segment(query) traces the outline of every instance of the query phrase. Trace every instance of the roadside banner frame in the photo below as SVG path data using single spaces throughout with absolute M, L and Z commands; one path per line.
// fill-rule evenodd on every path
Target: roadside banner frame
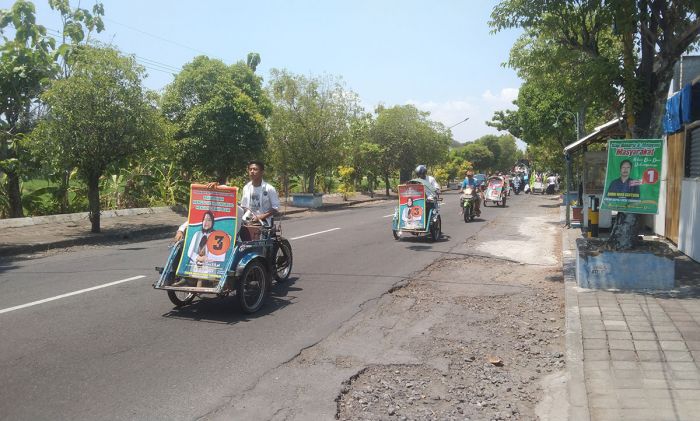
M 235 246 L 238 221 L 238 187 L 219 186 L 214 189 L 207 189 L 205 185 L 199 184 L 192 184 L 190 188 L 190 197 L 188 217 L 188 223 L 183 246 L 183 252 L 178 265 L 177 276 L 210 280 L 219 280 L 226 274 Z M 209 228 L 203 232 L 205 222 L 208 226 L 213 215 L 213 220 Z
M 425 231 L 426 222 L 426 197 L 425 186 L 422 184 L 405 184 L 398 186 L 399 206 L 399 215 L 398 226 L 399 230 L 406 230 Z
M 606 174 L 601 209 L 606 210 L 639 214 L 658 214 L 658 209 L 660 189 L 660 177 L 663 159 L 663 139 L 610 139 L 608 143 L 608 153 Z

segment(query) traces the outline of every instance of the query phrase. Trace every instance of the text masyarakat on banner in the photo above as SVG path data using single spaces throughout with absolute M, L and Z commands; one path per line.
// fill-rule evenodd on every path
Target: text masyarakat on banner
M 640 214 L 658 214 L 658 207 L 663 144 L 661 139 L 624 139 L 624 140 L 608 140 L 608 156 L 604 196 L 603 194 L 601 209 Z

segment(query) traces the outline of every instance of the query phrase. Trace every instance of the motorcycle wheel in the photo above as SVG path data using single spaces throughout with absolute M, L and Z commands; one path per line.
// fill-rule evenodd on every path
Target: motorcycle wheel
M 265 268 L 260 261 L 254 260 L 247 265 L 241 277 L 238 281 L 236 288 L 236 295 L 241 309 L 244 313 L 249 314 L 253 313 L 259 310 L 265 302 L 265 298 L 269 289 L 269 276 Z
M 501 203 L 500 204 L 501 207 L 505 207 L 506 205 L 506 197 L 503 197 L 503 199 Z
M 472 218 L 472 216 L 473 212 L 471 207 L 466 207 L 463 212 L 464 220 L 465 223 L 469 223 Z
M 396 230 L 392 230 L 392 233 L 395 240 L 399 241 L 401 238 L 400 236 Z
M 181 291 L 167 290 L 168 297 L 173 304 L 177 307 L 181 307 L 189 304 L 193 301 L 197 294 L 191 292 Z
M 291 246 L 288 240 L 284 239 L 281 239 L 278 245 L 277 252 L 275 256 L 275 270 L 274 277 L 277 283 L 285 282 L 288 279 L 292 269 L 293 258 Z
M 430 231 L 430 238 L 431 242 L 433 242 L 438 241 L 441 235 L 441 219 L 439 215 L 436 220 L 432 225 Z

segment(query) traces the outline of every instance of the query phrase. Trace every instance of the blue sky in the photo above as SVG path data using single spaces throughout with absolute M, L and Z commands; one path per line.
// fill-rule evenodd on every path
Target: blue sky
M 148 67 L 147 87 L 159 90 L 172 80 L 172 72 L 202 53 L 229 63 L 244 59 L 251 50 L 262 55 L 258 73 L 267 80 L 270 68 L 285 68 L 294 73 L 321 75 L 330 74 L 342 77 L 348 88 L 357 93 L 368 111 L 381 103 L 390 106 L 411 103 L 431 113 L 431 118 L 450 126 L 469 117 L 468 121 L 453 128 L 454 139 L 465 142 L 496 131 L 485 124 L 496 110 L 511 108 L 521 82 L 513 70 L 501 66 L 519 33 L 513 30 L 491 35 L 487 23 L 495 1 L 453 0 L 418 1 L 414 0 L 297 0 L 237 1 L 203 0 L 198 2 L 171 0 L 104 0 L 106 30 L 96 37 L 102 41 L 113 44 L 125 53 L 135 54 L 140 62 Z M 34 0 L 37 6 L 39 23 L 55 30 L 61 29 L 58 14 L 49 8 L 46 0 Z M 10 7 L 12 1 L 0 0 L 1 8 Z M 82 0 L 82 7 L 92 7 L 93 1 Z

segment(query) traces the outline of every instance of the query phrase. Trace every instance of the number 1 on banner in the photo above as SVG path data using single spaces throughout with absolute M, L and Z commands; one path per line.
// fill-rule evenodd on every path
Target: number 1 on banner
M 653 168 L 651 168 L 644 171 L 643 180 L 643 184 L 654 184 L 658 182 L 659 178 L 659 174 L 657 170 Z

